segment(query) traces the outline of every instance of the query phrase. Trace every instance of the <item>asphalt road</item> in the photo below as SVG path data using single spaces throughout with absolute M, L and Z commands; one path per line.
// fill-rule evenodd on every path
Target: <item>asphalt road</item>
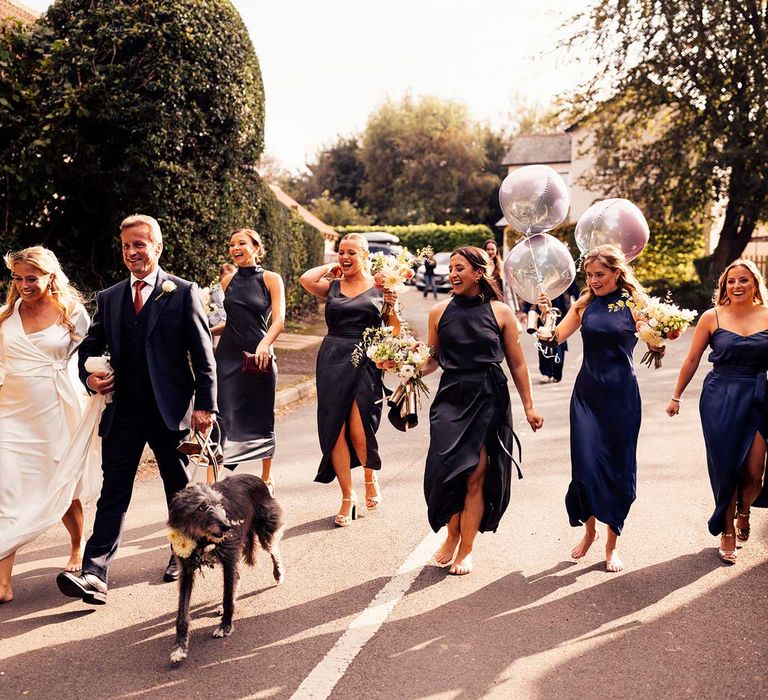
M 50 531 L 18 555 L 12 604 L 0 606 L 0 697 L 79 698 L 493 698 L 758 698 L 768 693 L 768 547 L 767 513 L 753 510 L 752 537 L 733 568 L 720 563 L 706 525 L 712 503 L 695 398 L 706 370 L 703 365 L 685 396 L 680 417 L 669 419 L 663 412 L 690 336 L 684 336 L 669 349 L 662 370 L 639 369 L 644 415 L 638 451 L 638 494 L 619 544 L 626 571 L 608 575 L 604 570 L 600 541 L 580 563 L 568 557 L 581 532 L 569 527 L 562 500 L 569 480 L 567 404 L 582 352 L 578 338 L 571 343 L 562 384 L 534 386 L 536 406 L 546 419 L 544 430 L 532 435 L 516 402 L 515 418 L 523 441 L 524 479 L 513 483 L 512 502 L 497 533 L 478 537 L 473 574 L 454 578 L 428 560 L 440 540 L 427 527 L 421 484 L 428 437 L 427 406 L 418 427 L 403 435 L 384 422 L 379 433 L 384 501 L 379 509 L 342 530 L 331 526 L 341 498 L 336 486 L 312 483 L 319 459 L 313 402 L 278 419 L 277 494 L 289 520 L 283 548 L 287 567 L 287 582 L 274 587 L 267 556 L 254 570 L 244 569 L 233 637 L 212 639 L 222 582 L 219 570 L 199 578 L 194 593 L 190 658 L 177 668 L 169 664 L 176 604 L 176 586 L 160 582 L 168 551 L 165 536 L 165 507 L 158 479 L 137 483 L 120 553 L 112 568 L 108 605 L 95 608 L 61 597 L 53 581 L 66 556 L 64 527 Z M 431 302 L 412 292 L 403 297 L 409 315 L 420 327 Z M 533 343 L 523 340 L 534 380 L 538 379 Z M 362 497 L 362 474 L 356 475 Z

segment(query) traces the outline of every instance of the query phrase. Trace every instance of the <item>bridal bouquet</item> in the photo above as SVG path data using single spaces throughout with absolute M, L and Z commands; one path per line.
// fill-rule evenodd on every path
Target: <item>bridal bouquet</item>
M 401 292 L 406 281 L 415 277 L 414 266 L 421 264 L 427 255 L 431 252 L 431 248 L 427 247 L 417 251 L 415 257 L 411 255 L 407 248 L 402 248 L 397 256 L 387 255 L 382 252 L 373 253 L 368 257 L 370 271 L 378 288 L 388 291 Z M 385 303 L 382 309 L 382 317 L 386 318 L 393 310 L 390 305 Z
M 378 368 L 397 375 L 401 381 L 388 400 L 389 404 L 399 410 L 400 416 L 408 427 L 415 427 L 418 421 L 417 414 L 421 395 L 428 396 L 430 391 L 421 378 L 421 371 L 430 356 L 431 351 L 428 345 L 407 334 L 395 337 L 393 327 L 366 328 L 362 341 L 354 350 L 352 356 L 353 365 L 358 366 L 364 357 L 371 359 Z
M 676 340 L 693 321 L 697 314 L 695 310 L 682 309 L 672 302 L 671 296 L 668 292 L 663 301 L 657 297 L 647 297 L 640 299 L 627 297 L 619 300 L 614 304 L 609 305 L 609 309 L 613 311 L 623 308 L 631 308 L 638 318 L 636 336 L 642 341 L 648 344 L 649 349 L 641 359 L 641 363 L 656 369 L 661 367 L 665 340 Z
M 84 368 L 88 373 L 103 372 L 112 373 L 113 369 L 110 363 L 110 356 L 108 352 L 100 356 L 92 356 L 87 358 L 84 364 Z M 112 399 L 112 395 L 111 393 L 105 396 L 105 403 L 111 403 Z

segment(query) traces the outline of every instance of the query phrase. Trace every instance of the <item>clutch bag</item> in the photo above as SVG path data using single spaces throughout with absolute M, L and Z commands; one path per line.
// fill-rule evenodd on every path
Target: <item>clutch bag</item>
M 243 359 L 241 370 L 242 374 L 257 375 L 272 375 L 272 361 L 270 361 L 265 369 L 261 369 L 256 362 L 256 357 L 254 353 L 250 353 L 246 351 L 242 351 Z

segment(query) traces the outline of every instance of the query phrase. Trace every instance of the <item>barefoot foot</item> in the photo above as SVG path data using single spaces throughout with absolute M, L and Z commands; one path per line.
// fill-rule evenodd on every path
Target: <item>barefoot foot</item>
M 623 570 L 624 566 L 615 549 L 610 552 L 606 551 L 606 572 L 618 572 Z
M 571 556 L 574 559 L 579 559 L 586 555 L 592 544 L 599 539 L 599 533 L 596 531 L 586 531 L 584 536 L 578 545 L 572 549 Z
M 434 555 L 435 560 L 440 566 L 444 566 L 450 563 L 454 558 L 460 539 L 459 535 L 453 536 L 449 534 L 441 546 Z
M 7 603 L 11 602 L 14 598 L 12 589 L 10 585 L 4 587 L 0 587 L 0 604 Z
M 82 546 L 72 547 L 69 559 L 64 568 L 64 572 L 79 572 L 82 567 L 83 553 Z
M 472 555 L 470 553 L 465 556 L 458 556 L 449 570 L 449 574 L 459 576 L 469 574 L 473 568 Z

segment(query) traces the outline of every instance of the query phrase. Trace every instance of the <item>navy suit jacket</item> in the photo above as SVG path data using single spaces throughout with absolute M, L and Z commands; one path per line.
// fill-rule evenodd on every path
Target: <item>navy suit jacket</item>
M 196 284 L 168 274 L 159 268 L 154 290 L 148 300 L 145 348 L 148 368 L 154 397 L 166 427 L 175 431 L 189 429 L 192 410 L 216 411 L 216 375 L 211 338 Z M 121 371 L 121 315 L 125 306 L 125 298 L 131 294 L 130 281 L 126 279 L 97 294 L 97 309 L 86 337 L 79 348 L 79 373 L 84 384 L 89 373 L 84 369 L 87 357 L 100 356 L 107 352 L 117 377 Z M 104 438 L 111 428 L 115 407 L 121 400 L 118 392 L 106 407 L 100 423 L 99 434 Z M 171 280 L 177 288 L 171 293 L 162 293 L 162 283 Z

